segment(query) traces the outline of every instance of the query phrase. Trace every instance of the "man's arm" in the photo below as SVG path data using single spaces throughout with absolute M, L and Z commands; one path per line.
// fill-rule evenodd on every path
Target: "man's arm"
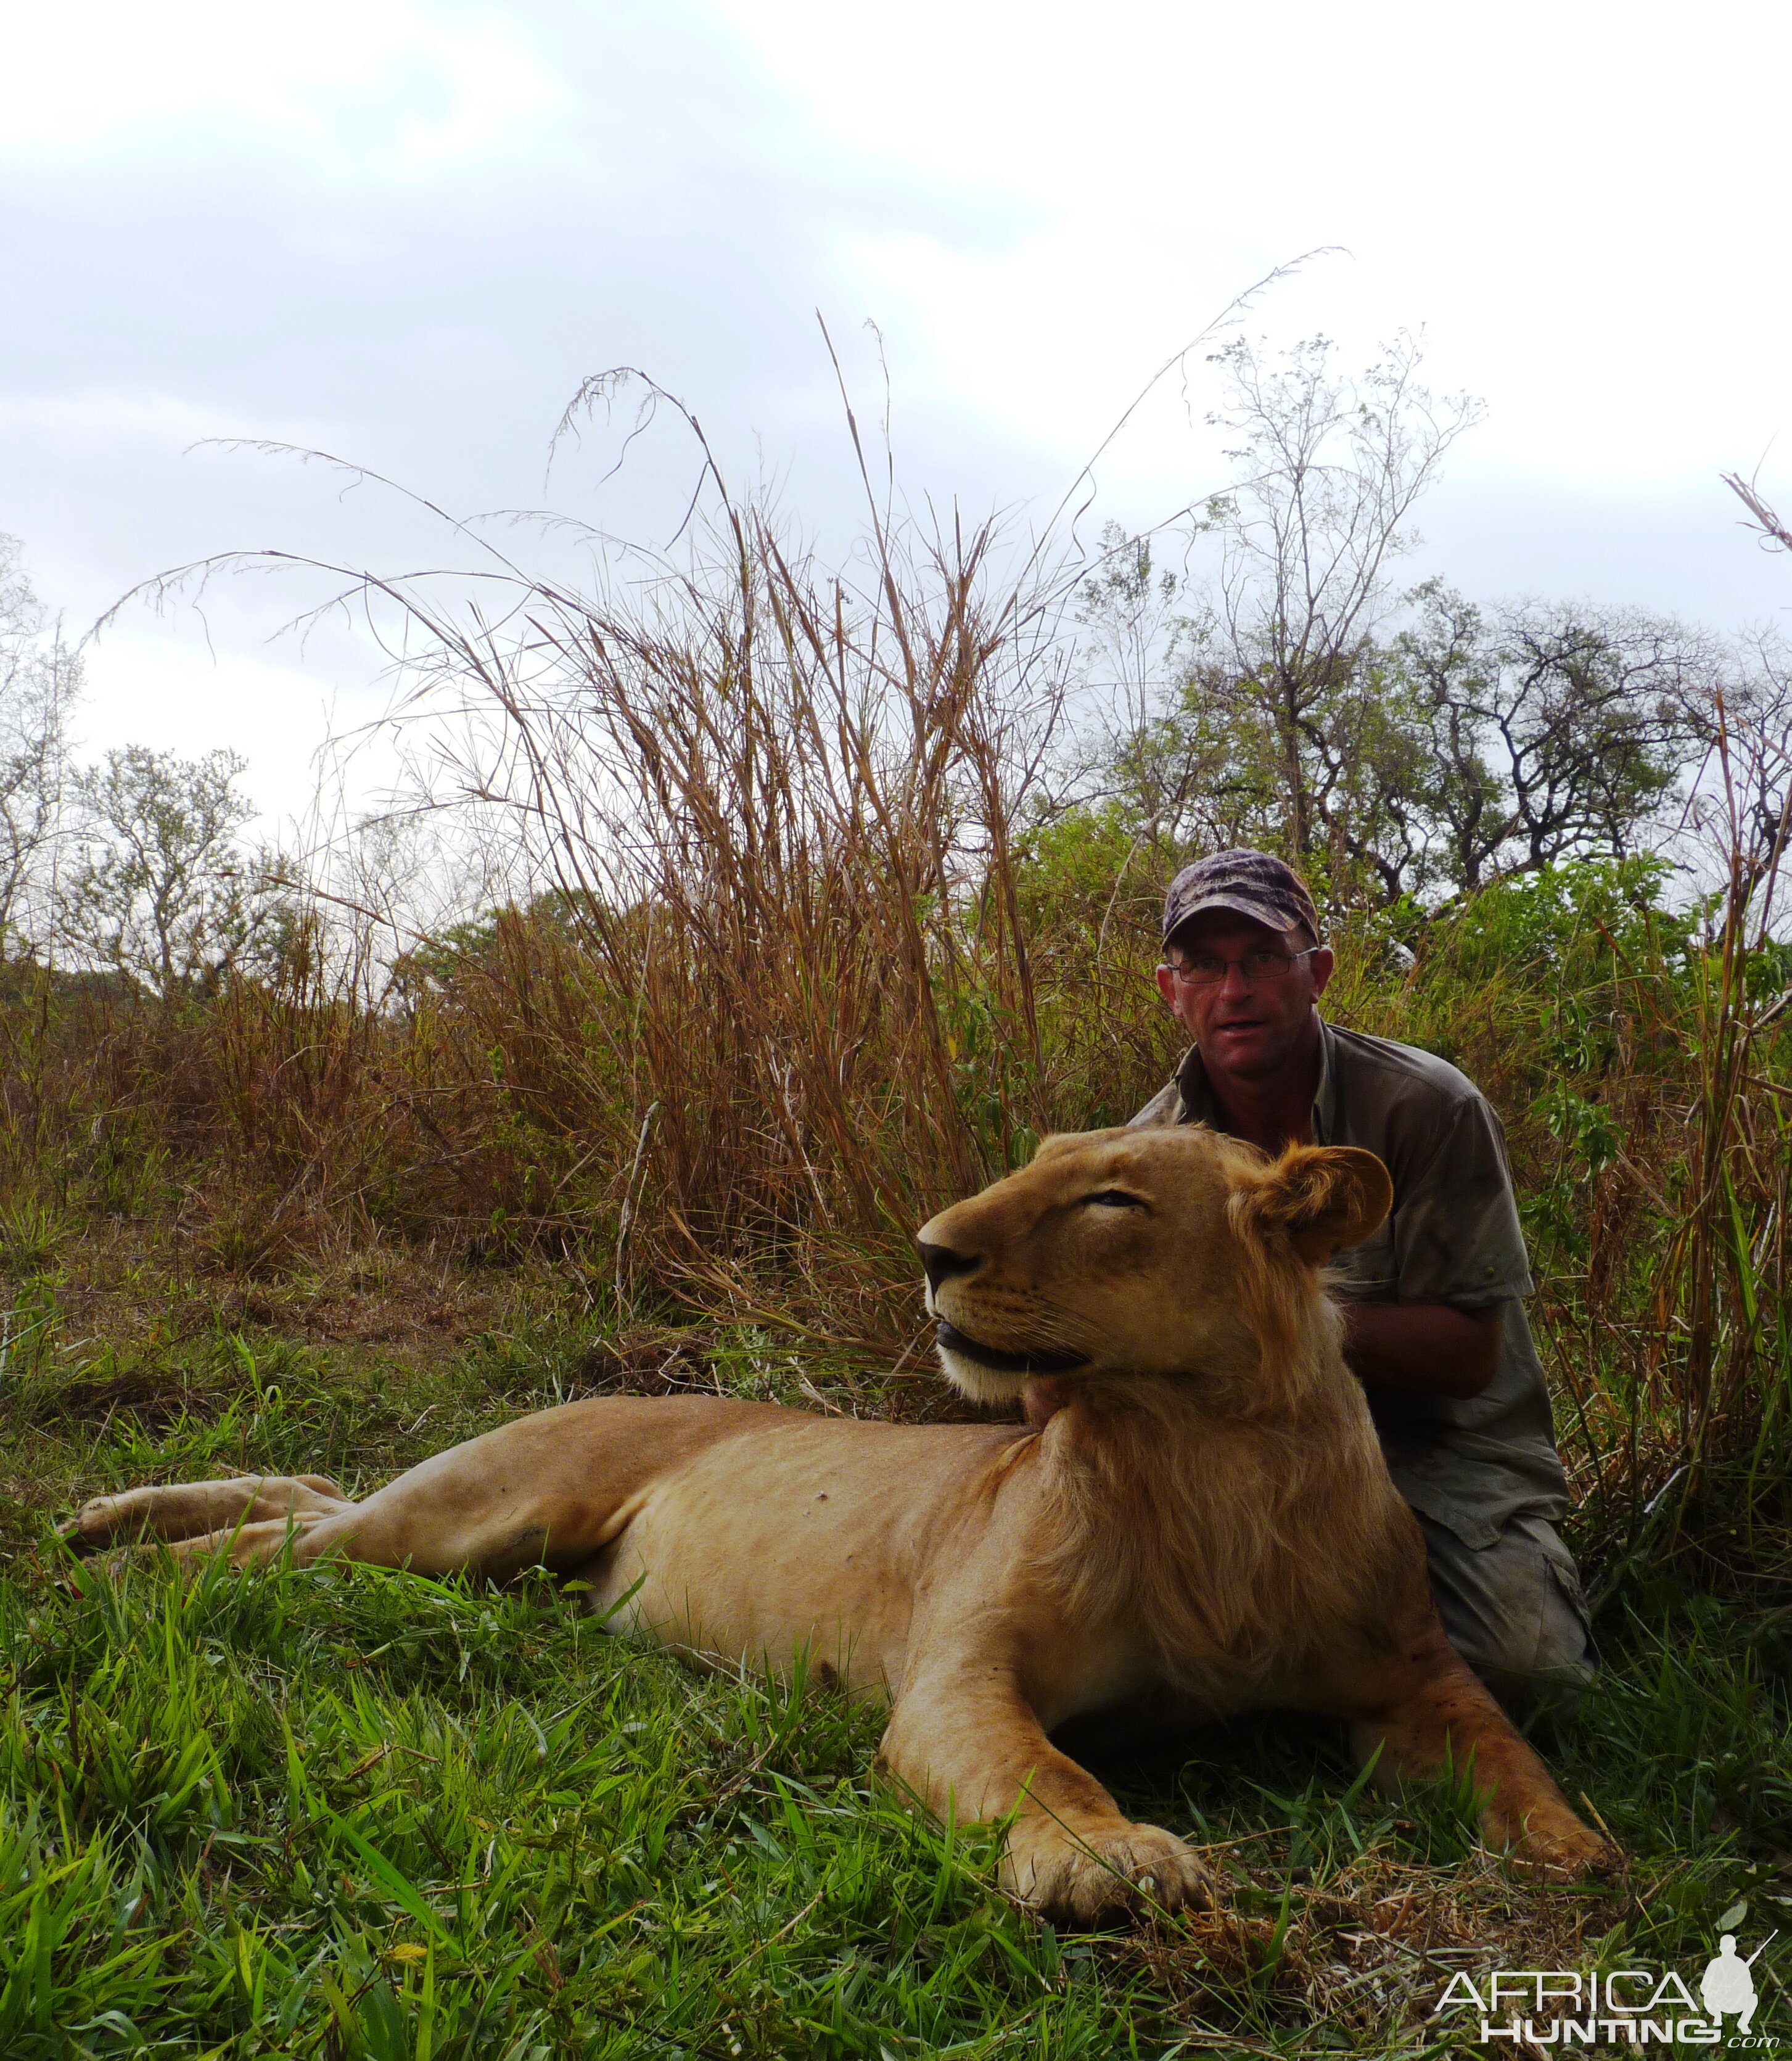
M 1349 1365 L 1363 1383 L 1412 1393 L 1441 1395 L 1457 1400 L 1472 1399 L 1489 1387 L 1498 1369 L 1501 1335 L 1501 1307 L 1498 1303 L 1468 1311 L 1440 1303 L 1389 1304 L 1346 1303 L 1345 1354 Z

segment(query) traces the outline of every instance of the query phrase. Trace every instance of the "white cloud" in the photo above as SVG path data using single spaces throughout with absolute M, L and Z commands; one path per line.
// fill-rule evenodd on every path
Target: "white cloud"
M 292 825 L 310 814 L 318 786 L 314 756 L 330 727 L 359 712 L 359 696 L 344 704 L 293 651 L 277 658 L 238 647 L 214 658 L 198 637 L 160 634 L 153 622 L 139 619 L 122 623 L 88 652 L 88 694 L 80 716 L 82 755 L 96 758 L 106 746 L 139 738 L 194 758 L 222 745 L 235 746 L 250 760 L 246 783 L 263 813 L 250 834 L 274 843 L 290 837 Z
M 426 0 L 313 0 L 302 10 L 246 7 L 229 0 L 177 0 L 157 8 L 107 2 L 12 10 L 6 34 L 6 84 L 0 91 L 6 156 L 65 164 L 158 147 L 189 149 L 207 137 L 232 138 L 250 152 L 294 150 L 331 171 L 391 176 L 509 144 L 540 143 L 543 123 L 566 111 L 566 90 L 526 46 L 513 10 L 426 4 Z
M 209 435 L 264 434 L 366 458 L 458 510 L 538 501 L 548 431 L 581 375 L 622 361 L 643 365 L 694 404 L 734 478 L 762 468 L 814 529 L 857 505 L 815 307 L 846 356 L 862 422 L 879 409 L 863 317 L 887 338 L 898 449 L 914 492 L 1044 514 L 1151 370 L 1270 264 L 1318 245 L 1346 246 L 1264 300 L 1254 322 L 1284 340 L 1322 329 L 1359 354 L 1398 326 L 1425 327 L 1434 383 L 1479 392 L 1490 411 L 1422 514 L 1433 563 L 1477 593 L 1514 586 L 1651 602 L 1722 622 L 1792 601 L 1792 580 L 1736 532 L 1717 474 L 1779 442 L 1766 476 L 1792 480 L 1792 276 L 1780 139 L 1792 17 L 1754 0 L 1714 11 L 1522 0 L 1498 9 L 1118 0 L 1098 11 L 1050 0 L 914 0 L 900 10 L 816 0 L 324 0 L 297 12 L 180 0 L 157 9 L 73 2 L 10 12 L 0 81 L 0 231 L 14 318 L 0 335 L 0 527 L 22 534 L 38 585 L 80 622 L 155 569 L 233 546 L 272 546 L 383 566 L 426 562 L 436 540 L 396 503 L 293 467 L 185 450 Z M 326 702 L 370 709 L 378 660 L 342 638 L 299 654 L 262 641 L 300 599 L 279 585 L 240 582 L 214 594 L 211 654 L 192 618 L 135 618 L 95 655 L 93 742 L 235 742 L 275 808 L 292 806 Z M 1104 461 L 1098 512 L 1147 520 L 1213 484 L 1218 462 L 1199 361 L 1188 394 L 1167 382 Z M 594 455 L 556 473 L 554 498 L 634 534 L 666 534 L 682 510 L 691 451 L 662 422 L 622 478 L 598 492 Z
M 1495 10 L 1298 0 L 1274 10 L 1122 0 L 1101 10 L 916 0 L 898 15 L 806 0 L 721 0 L 727 14 L 822 126 L 930 176 L 998 189 L 1044 218 L 1022 251 L 943 253 L 930 264 L 886 244 L 864 251 L 867 280 L 907 292 L 974 404 L 1050 422 L 1081 367 L 1120 362 L 1129 330 L 1149 358 L 1268 262 L 1324 243 L 1347 246 L 1353 262 L 1318 267 L 1269 313 L 1278 330 L 1319 326 L 1362 343 L 1402 324 L 1428 328 L 1439 377 L 1489 396 L 1488 454 L 1562 479 L 1593 473 L 1656 481 L 1753 456 L 1792 413 L 1784 338 L 1792 329 L 1792 282 L 1780 147 L 1792 17 L 1761 0 L 1715 11 L 1526 0 Z M 1015 342 L 1027 310 L 1036 310 L 1038 380 L 1015 385 Z
M 209 439 L 232 438 L 243 433 L 242 417 L 166 391 L 128 392 L 84 386 L 57 390 L 0 393 L 0 438 L 32 438 L 68 454 L 108 457 L 115 461 L 133 446 L 147 446 L 158 451 L 182 450 Z M 311 440 L 300 433 L 263 424 L 259 434 L 303 443 Z

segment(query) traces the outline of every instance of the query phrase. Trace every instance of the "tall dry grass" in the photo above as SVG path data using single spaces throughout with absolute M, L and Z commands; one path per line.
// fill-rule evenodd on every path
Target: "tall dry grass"
M 861 546 L 844 566 L 826 566 L 762 508 L 736 506 L 709 467 L 710 502 L 682 559 L 631 563 L 586 594 L 507 570 L 500 627 L 424 582 L 384 590 L 402 614 L 413 683 L 407 712 L 435 741 L 429 798 L 508 822 L 524 874 L 552 883 L 532 922 L 502 922 L 482 951 L 477 980 L 453 982 L 458 1011 L 496 1010 L 507 1025 L 506 1087 L 575 1135 L 586 1167 L 606 1171 L 616 1229 L 626 1232 L 617 1278 L 888 1348 L 915 1335 L 913 1229 L 938 1207 L 1024 1159 L 1041 1133 L 1088 1122 L 1096 1067 L 1110 1099 L 1140 1099 L 1160 1079 L 1168 1048 L 1136 974 L 1136 926 L 1114 926 L 1117 950 L 1073 967 L 1049 957 L 1049 937 L 1026 906 L 1030 802 L 1064 733 L 1070 654 L 1057 616 L 1065 586 L 1037 557 L 1020 560 L 994 526 L 920 528 L 872 502 Z
M 1043 1132 L 1124 1119 L 1167 1076 L 1177 1043 L 1150 981 L 1162 874 L 1182 856 L 1100 806 L 1041 814 L 1077 714 L 1056 568 L 990 527 L 919 526 L 874 499 L 857 548 L 831 566 L 762 507 L 736 505 L 708 466 L 706 504 L 678 558 L 613 560 L 586 591 L 494 559 L 475 586 L 430 578 L 374 588 L 409 672 L 404 718 L 431 741 L 425 803 L 503 829 L 522 893 L 513 906 L 384 967 L 364 933 L 345 950 L 302 922 L 276 976 L 162 1005 L 102 982 L 20 989 L 0 1036 L 6 1127 L 0 1185 L 23 1208 L 57 1167 L 66 1207 L 174 1208 L 207 1264 L 250 1270 L 324 1239 L 367 1232 L 446 1243 L 479 1261 L 546 1248 L 585 1278 L 590 1303 L 618 1318 L 665 1307 L 766 1323 L 899 1365 L 925 1340 L 911 1239 L 933 1211 L 1022 1161 Z M 1683 1549 L 1721 1568 L 1759 1563 L 1769 1533 L 1783 1543 L 1792 1343 L 1786 1313 L 1789 960 L 1774 934 L 1790 790 L 1785 732 L 1760 708 L 1735 714 L 1700 796 L 1721 859 L 1705 914 L 1678 914 L 1645 871 L 1591 869 L 1489 893 L 1424 924 L 1334 892 L 1342 972 L 1329 1006 L 1346 1020 L 1446 1052 L 1482 1083 L 1506 1117 L 1544 1288 L 1539 1307 L 1566 1452 L 1610 1569 Z M 1412 965 L 1391 947 L 1402 922 L 1418 948 Z

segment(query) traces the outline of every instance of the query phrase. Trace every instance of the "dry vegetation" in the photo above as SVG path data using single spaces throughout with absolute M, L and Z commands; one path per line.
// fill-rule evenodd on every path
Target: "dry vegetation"
M 718 1391 L 915 1415 L 944 1407 L 929 1374 L 910 1239 L 932 1210 L 1022 1160 L 1043 1131 L 1123 1120 L 1166 1076 L 1175 1046 L 1150 981 L 1161 877 L 1180 855 L 1163 824 L 1052 790 L 1075 705 L 1058 585 L 986 532 L 923 536 L 878 513 L 854 566 L 830 576 L 767 518 L 721 498 L 689 558 L 584 598 L 506 569 L 502 610 L 424 586 L 382 590 L 407 633 L 418 710 L 454 740 L 435 797 L 509 833 L 534 891 L 390 962 L 328 902 L 291 902 L 275 958 L 159 995 L 122 976 L 11 967 L 0 1023 L 0 1259 L 11 1288 L 0 1371 L 13 1562 L 2 1593 L 9 1719 L 0 1818 L 0 2018 L 7 2053 L 449 2053 L 1111 2051 L 1412 2051 L 1440 1969 L 1698 1953 L 1722 1904 L 1792 1893 L 1792 1779 L 1785 1755 L 1792 1378 L 1786 1281 L 1791 960 L 1770 922 L 1787 820 L 1784 737 L 1758 711 L 1719 721 L 1702 826 L 1724 855 L 1702 900 L 1638 858 L 1554 864 L 1426 913 L 1327 863 L 1341 1019 L 1442 1051 L 1482 1081 L 1507 1119 L 1542 1289 L 1538 1315 L 1610 1664 L 1587 1715 L 1549 1748 L 1638 1857 L 1631 1881 L 1589 1898 L 1550 1898 L 1470 1854 L 1456 1799 L 1404 1819 L 1367 1800 L 1317 1728 L 1266 1726 L 1115 1779 L 1228 1857 L 1230 1907 L 1130 1939 L 1059 1943 L 992 1896 L 977 1847 L 911 1823 L 862 1779 L 874 1728 L 822 1695 L 703 1685 L 594 1644 L 570 1609 L 351 1573 L 173 1590 L 141 1572 L 113 1594 L 60 1567 L 44 1521 L 79 1491 L 207 1466 L 320 1466 L 365 1482 L 515 1410 L 578 1392 Z M 83 1886 L 52 1923 L 54 1870 Z

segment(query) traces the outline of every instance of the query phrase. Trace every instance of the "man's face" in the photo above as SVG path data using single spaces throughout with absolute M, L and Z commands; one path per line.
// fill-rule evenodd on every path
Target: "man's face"
M 1162 995 L 1212 1071 L 1247 1081 L 1268 1079 L 1297 1058 L 1314 1003 L 1324 990 L 1334 967 L 1333 954 L 1324 946 L 1294 961 L 1284 978 L 1250 980 L 1238 962 L 1253 951 L 1269 950 L 1297 954 L 1308 942 L 1299 931 L 1282 932 L 1245 918 L 1216 910 L 1192 918 L 1175 932 L 1156 977 Z M 1198 953 L 1228 962 L 1222 978 L 1207 984 L 1192 984 L 1177 970 Z

